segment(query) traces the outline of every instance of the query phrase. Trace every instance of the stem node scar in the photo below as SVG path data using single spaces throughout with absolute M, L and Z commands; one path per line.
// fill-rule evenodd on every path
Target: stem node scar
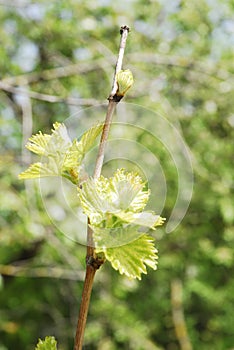
M 120 32 L 121 36 L 122 35 L 124 30 L 128 30 L 126 31 L 130 32 L 130 28 L 126 25 L 122 26 L 121 25 Z

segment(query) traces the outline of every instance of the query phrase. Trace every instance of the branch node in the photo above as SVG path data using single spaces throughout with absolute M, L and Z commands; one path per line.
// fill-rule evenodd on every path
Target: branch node
M 110 101 L 116 102 L 116 103 L 120 102 L 120 100 L 124 97 L 116 94 L 114 96 L 110 95 L 107 100 Z
M 94 270 L 98 270 L 103 264 L 104 263 L 104 259 L 103 259 L 99 257 L 88 256 L 86 259 L 86 262 L 87 266 L 91 266 Z
M 130 30 L 130 28 L 126 25 L 122 26 L 121 25 L 120 32 L 121 36 L 122 35 L 124 30 L 127 30 L 129 34 Z

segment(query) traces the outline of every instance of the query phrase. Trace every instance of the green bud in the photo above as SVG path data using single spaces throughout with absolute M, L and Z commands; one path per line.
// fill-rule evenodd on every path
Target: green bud
M 117 81 L 118 89 L 116 93 L 117 96 L 122 96 L 122 98 L 125 94 L 131 87 L 134 81 L 133 78 L 132 72 L 128 69 L 126 70 L 122 70 L 117 73 Z

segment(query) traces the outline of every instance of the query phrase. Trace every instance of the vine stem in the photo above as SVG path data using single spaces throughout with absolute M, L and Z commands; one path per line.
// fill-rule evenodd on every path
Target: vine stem
M 86 272 L 81 301 L 79 313 L 74 346 L 74 350 L 82 350 L 82 347 L 87 318 L 90 301 L 94 278 L 96 272 L 104 262 L 104 260 L 97 257 L 95 253 L 95 249 L 93 239 L 93 233 L 91 229 L 88 224 L 87 233 L 87 244 L 86 267 Z M 100 177 L 103 165 L 105 148 L 108 138 L 113 116 L 116 106 L 120 100 L 116 95 L 118 87 L 117 80 L 117 74 L 121 69 L 123 60 L 127 37 L 129 32 L 129 26 L 122 26 L 120 29 L 120 36 L 121 34 L 118 57 L 116 64 L 112 88 L 111 92 L 108 99 L 109 101 L 102 133 L 97 157 L 93 176 L 95 180 Z

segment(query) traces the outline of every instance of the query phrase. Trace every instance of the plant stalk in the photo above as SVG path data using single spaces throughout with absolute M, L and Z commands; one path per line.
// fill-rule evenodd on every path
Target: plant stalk
M 88 224 L 87 233 L 87 244 L 86 267 L 86 274 L 83 289 L 82 296 L 79 313 L 77 326 L 75 339 L 74 350 L 82 350 L 83 341 L 90 301 L 94 278 L 96 272 L 104 262 L 104 260 L 96 256 L 94 244 L 93 239 L 93 233 L 91 229 Z M 102 133 L 97 157 L 93 176 L 95 180 L 100 177 L 102 169 L 104 159 L 105 147 L 107 142 L 114 111 L 115 111 L 116 106 L 120 99 L 116 97 L 116 93 L 118 88 L 117 81 L 117 74 L 121 69 L 123 60 L 127 37 L 129 32 L 129 26 L 121 26 L 120 33 L 121 37 L 120 41 L 118 57 L 116 65 L 115 70 L 112 88 L 111 92 L 108 99 L 109 101 L 105 120 Z

